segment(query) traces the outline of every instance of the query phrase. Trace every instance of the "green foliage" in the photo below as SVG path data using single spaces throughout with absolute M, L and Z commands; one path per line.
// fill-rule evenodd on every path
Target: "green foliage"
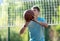
M 19 27 L 17 28 L 18 27 L 14 27 L 10 28 L 10 41 L 28 41 L 28 33 L 27 29 L 26 29 L 24 34 L 20 35 L 19 33 L 20 29 Z M 6 37 L 8 37 L 7 33 L 8 29 L 7 28 L 5 29 L 6 28 L 0 30 L 0 41 L 3 41 L 1 40 L 5 41 L 9 38 Z
M 60 25 L 56 25 L 55 29 L 58 31 L 60 31 Z
M 22 41 L 22 37 L 17 33 L 15 31 L 11 31 L 10 34 L 10 41 Z
M 0 28 L 0 41 L 6 41 L 7 37 L 7 28 Z

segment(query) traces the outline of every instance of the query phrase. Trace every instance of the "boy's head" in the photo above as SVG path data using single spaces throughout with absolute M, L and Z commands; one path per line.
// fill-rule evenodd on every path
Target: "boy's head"
M 38 16 L 40 12 L 40 11 L 39 7 L 35 6 L 31 8 L 33 10 L 35 17 L 39 17 Z

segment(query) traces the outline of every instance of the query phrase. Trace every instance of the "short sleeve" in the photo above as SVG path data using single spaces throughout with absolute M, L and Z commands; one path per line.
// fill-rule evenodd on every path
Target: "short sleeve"
M 42 18 L 42 22 L 46 23 L 48 22 L 44 19 L 46 18 Z

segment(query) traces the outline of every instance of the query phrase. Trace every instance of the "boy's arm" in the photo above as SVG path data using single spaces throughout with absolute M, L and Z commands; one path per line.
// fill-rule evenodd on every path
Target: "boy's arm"
M 34 21 L 41 25 L 45 27 L 48 27 L 48 24 L 44 22 L 38 22 L 38 21 L 33 19 L 32 21 Z
M 29 22 L 26 22 L 26 23 L 20 31 L 20 34 L 23 34 Z
M 48 27 L 48 24 L 46 23 L 40 22 L 40 26 L 41 25 L 45 27 Z

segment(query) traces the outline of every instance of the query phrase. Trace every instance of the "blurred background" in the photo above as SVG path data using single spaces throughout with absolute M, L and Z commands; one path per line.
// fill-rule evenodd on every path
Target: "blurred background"
M 45 29 L 45 40 L 48 41 L 60 41 L 60 0 L 0 0 L 0 41 L 29 41 L 29 35 L 28 28 L 26 29 L 23 35 L 20 35 L 19 32 L 23 26 L 25 21 L 24 20 L 23 16 L 23 12 L 28 9 L 31 9 L 31 7 L 35 6 L 35 5 L 39 7 L 40 9 L 40 15 L 38 16 L 43 17 L 46 19 L 46 20 L 49 26 L 47 26 L 49 27 Z

